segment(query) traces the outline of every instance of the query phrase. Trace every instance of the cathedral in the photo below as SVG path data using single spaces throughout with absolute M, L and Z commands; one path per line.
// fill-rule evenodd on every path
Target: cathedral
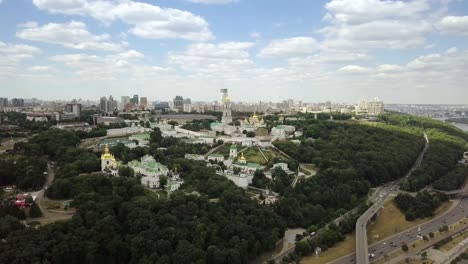
M 111 154 L 109 148 L 107 144 L 106 144 L 104 152 L 101 156 L 101 171 L 105 173 L 108 173 L 114 176 L 117 176 L 118 174 L 118 165 L 116 160 L 113 154 Z

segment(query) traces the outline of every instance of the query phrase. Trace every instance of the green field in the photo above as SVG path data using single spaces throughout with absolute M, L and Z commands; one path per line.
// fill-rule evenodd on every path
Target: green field
M 398 233 L 419 225 L 429 220 L 428 218 L 424 219 L 418 219 L 414 221 L 407 221 L 403 213 L 397 208 L 393 202 L 393 198 L 385 203 L 384 208 L 377 217 L 375 221 L 370 224 L 368 230 L 368 240 L 369 244 L 377 242 Z M 436 211 L 434 218 L 442 214 L 449 209 L 452 205 L 452 200 L 441 205 Z
M 242 150 L 244 156 L 248 162 L 252 163 L 256 163 L 264 166 L 268 164 L 272 160 L 278 157 L 285 161 L 289 159 L 285 157 L 280 153 L 276 150 L 272 148 L 262 148 L 260 152 L 260 148 L 255 146 L 249 147 L 242 146 L 237 144 L 237 148 L 240 156 Z M 231 146 L 230 144 L 226 144 L 226 145 L 217 150 L 214 154 L 220 154 L 227 158 L 229 157 L 230 148 Z
M 346 235 L 345 240 L 336 244 L 332 247 L 325 251 L 320 254 L 318 258 L 314 255 L 305 257 L 301 260 L 301 263 L 308 264 L 324 264 L 342 257 L 355 252 L 356 243 L 355 234 Z

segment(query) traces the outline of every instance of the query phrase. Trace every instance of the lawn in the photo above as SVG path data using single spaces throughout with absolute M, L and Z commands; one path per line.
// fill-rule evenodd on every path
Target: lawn
M 214 154 L 220 154 L 224 156 L 226 158 L 230 157 L 229 156 L 231 144 L 225 144 L 225 145 L 221 147 L 214 152 Z M 241 150 L 245 147 L 243 147 L 239 144 L 237 144 L 237 148 L 239 152 Z
M 252 163 L 256 163 L 262 165 L 266 165 L 268 162 L 262 155 L 257 147 L 251 147 L 243 151 L 244 156 L 248 162 Z M 264 155 L 268 158 L 266 154 L 266 151 L 264 151 Z
M 301 260 L 301 263 L 306 264 L 324 264 L 342 257 L 355 252 L 355 246 L 356 248 L 355 240 L 356 242 L 355 233 L 348 235 L 347 234 L 344 241 L 338 243 L 326 251 L 321 253 L 318 258 L 314 255 L 305 257 Z
M 289 160 L 280 153 L 272 148 L 268 148 L 262 149 L 263 156 L 258 147 L 254 146 L 247 148 L 238 144 L 237 147 L 240 156 L 240 151 L 244 150 L 243 153 L 248 162 L 252 163 L 256 163 L 264 166 L 268 164 L 268 162 L 272 160 L 277 157 L 281 158 L 284 160 Z M 226 144 L 226 145 L 218 149 L 214 154 L 220 154 L 227 158 L 229 157 L 230 148 L 231 146 L 230 144 Z
M 376 220 L 369 225 L 368 230 L 368 241 L 370 245 L 377 242 L 408 229 L 412 228 L 421 224 L 429 220 L 430 219 L 418 219 L 414 221 L 407 221 L 404 215 L 400 211 L 394 204 L 392 199 L 385 203 L 384 208 L 378 216 Z M 449 200 L 449 202 L 443 204 L 436 210 L 434 218 L 440 215 L 446 211 L 451 207 L 453 202 Z

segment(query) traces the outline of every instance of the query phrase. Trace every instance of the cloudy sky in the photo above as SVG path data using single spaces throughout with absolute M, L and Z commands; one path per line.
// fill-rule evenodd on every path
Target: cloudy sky
M 137 93 L 152 100 L 166 100 L 178 95 L 198 100 L 216 100 L 220 88 L 229 88 L 232 100 L 255 101 L 278 101 L 290 98 L 311 102 L 325 101 L 354 102 L 364 98 L 379 97 L 390 103 L 468 103 L 468 0 L 462 0 L 255 0 L 13 0 L 0 0 L 0 96 L 51 99 L 96 99 L 103 95 L 118 96 Z

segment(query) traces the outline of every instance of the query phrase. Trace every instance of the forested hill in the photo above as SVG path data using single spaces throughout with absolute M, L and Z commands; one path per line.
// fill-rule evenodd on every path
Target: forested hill
M 429 150 L 420 169 L 414 172 L 412 177 L 404 184 L 407 189 L 417 190 L 444 176 L 456 166 L 468 138 L 467 134 L 449 125 L 434 120 L 398 114 L 387 114 L 380 117 L 384 122 L 341 121 L 335 122 L 315 120 L 311 118 L 287 122 L 304 130 L 304 136 L 308 140 L 302 140 L 300 144 L 295 144 L 290 141 L 276 141 L 274 145 L 302 163 L 314 163 L 319 169 L 318 174 L 312 179 L 300 182 L 296 187 L 286 190 L 284 197 L 276 207 L 276 211 L 287 221 L 289 226 L 300 226 L 307 227 L 311 225 L 321 226 L 346 211 L 356 206 L 366 198 L 370 187 L 379 185 L 405 176 L 426 144 L 423 135 L 424 128 L 427 132 L 431 141 Z M 455 184 L 460 181 L 452 180 Z
M 216 175 L 213 170 L 202 167 L 192 166 L 193 170 L 184 174 L 188 182 L 187 190 L 199 190 L 195 192 L 175 192 L 168 200 L 146 191 L 135 178 L 108 178 L 102 175 L 88 176 L 86 180 L 90 186 L 101 185 L 97 190 L 79 194 L 71 205 L 79 209 L 71 221 L 52 224 L 37 229 L 31 228 L 13 232 L 7 232 L 6 243 L 0 243 L 0 263 L 247 263 L 262 252 L 273 249 L 276 243 L 284 234 L 285 226 L 282 220 L 270 208 L 260 205 L 253 201 L 239 188 L 223 177 Z M 217 197 L 216 201 L 209 198 Z
M 429 185 L 433 184 L 434 188 L 442 190 L 454 190 L 459 188 L 464 182 L 466 175 L 463 173 L 458 173 L 453 170 L 460 171 L 457 167 L 457 162 L 462 158 L 463 152 L 468 150 L 468 133 L 465 132 L 447 123 L 428 118 L 416 117 L 404 115 L 390 114 L 382 116 L 383 120 L 389 124 L 401 127 L 423 127 L 426 131 L 430 142 L 430 146 L 424 158 L 420 168 L 416 169 L 412 174 L 409 179 L 402 182 L 402 189 L 410 191 L 417 191 Z
M 182 159 L 172 159 L 171 167 L 177 167 L 185 183 L 181 191 L 175 192 L 168 197 L 164 192 L 157 194 L 144 189 L 137 177 L 125 177 L 113 178 L 100 174 L 86 174 L 88 169 L 99 170 L 97 155 L 76 147 L 76 137 L 73 132 L 51 129 L 15 146 L 17 152 L 32 156 L 46 156 L 57 161 L 59 167 L 54 184 L 48 190 L 47 195 L 73 197 L 72 207 L 78 208 L 71 221 L 52 224 L 37 228 L 25 228 L 11 212 L 2 209 L 0 203 L 0 241 L 0 263 L 247 263 L 263 252 L 273 249 L 279 239 L 283 237 L 286 226 L 283 220 L 268 206 L 262 206 L 248 196 L 245 191 L 224 177 L 216 175 L 215 170 L 206 167 L 205 163 Z
M 411 127 L 406 128 L 378 123 L 367 123 L 363 124 L 358 121 L 351 121 L 335 122 L 308 119 L 290 123 L 304 129 L 304 136 L 309 140 L 304 140 L 298 145 L 288 141 L 276 141 L 274 145 L 302 163 L 314 163 L 319 169 L 318 175 L 306 181 L 301 181 L 297 186 L 286 191 L 284 197 L 276 207 L 276 211 L 287 220 L 289 226 L 299 226 L 322 225 L 333 219 L 342 213 L 355 207 L 366 198 L 370 187 L 400 178 L 407 173 L 424 147 L 425 142 L 421 128 Z

